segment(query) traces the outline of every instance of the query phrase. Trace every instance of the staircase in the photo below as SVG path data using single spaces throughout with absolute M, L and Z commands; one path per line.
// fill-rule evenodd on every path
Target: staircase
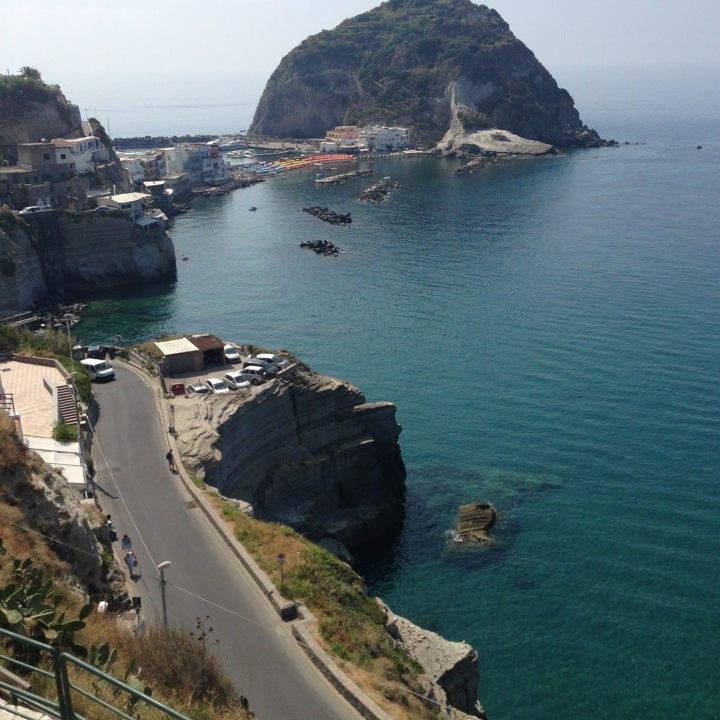
M 76 424 L 78 420 L 77 408 L 71 388 L 67 385 L 58 385 L 56 389 L 57 397 L 58 419 L 67 424 Z

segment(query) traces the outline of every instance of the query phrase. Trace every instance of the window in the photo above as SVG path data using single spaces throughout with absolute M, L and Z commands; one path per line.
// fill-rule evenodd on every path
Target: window
M 60 156 L 62 160 L 66 160 L 66 153 L 61 153 L 61 156 Z
M 44 153 L 43 155 L 43 159 L 46 161 L 48 161 L 50 160 L 50 156 L 49 153 Z

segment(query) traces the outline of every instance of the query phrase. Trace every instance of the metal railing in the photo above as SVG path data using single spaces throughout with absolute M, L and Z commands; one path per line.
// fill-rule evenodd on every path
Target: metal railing
M 173 720 L 189 720 L 186 716 L 166 706 L 132 686 L 113 677 L 88 663 L 45 643 L 0 628 L 0 642 L 7 640 L 3 645 L 11 644 L 28 656 L 29 662 L 7 654 L 8 650 L 0 646 L 0 695 L 10 699 L 11 705 L 3 704 L 2 709 L 23 718 L 28 718 L 27 710 L 36 710 L 59 720 L 86 720 L 84 716 L 73 709 L 74 700 L 79 696 L 88 704 L 125 720 L 136 720 L 143 717 L 142 710 L 143 706 L 154 709 L 153 718 L 169 718 Z M 98 680 L 104 682 L 112 701 L 99 697 L 100 686 Z M 84 673 L 92 678 L 88 686 L 81 686 L 78 679 Z M 3 668 L 1 664 L 10 665 L 19 671 L 21 677 Z M 33 679 L 42 678 L 38 684 L 43 688 L 32 692 Z M 97 715 L 93 712 L 86 716 L 92 720 Z M 39 667 L 42 662 L 47 667 Z

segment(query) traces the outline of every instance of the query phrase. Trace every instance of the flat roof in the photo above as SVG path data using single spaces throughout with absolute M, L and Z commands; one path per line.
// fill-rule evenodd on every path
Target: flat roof
M 51 438 L 53 427 L 56 417 L 53 395 L 44 384 L 44 379 L 50 387 L 67 384 L 66 379 L 56 367 L 37 364 L 30 362 L 22 362 L 11 360 L 0 364 L 0 388 L 2 392 L 12 394 L 16 411 L 20 416 L 24 435 Z
M 8 166 L 4 167 L 0 167 L 0 174 L 13 174 L 20 173 L 29 174 L 38 172 L 38 170 L 22 167 L 24 166 Z
M 134 202 L 147 199 L 149 196 L 142 193 L 133 192 L 129 193 L 123 193 L 111 196 L 111 200 L 118 203 L 123 203 Z
M 207 334 L 198 334 L 194 335 L 191 335 L 189 339 L 191 343 L 197 348 L 203 351 L 222 349 L 224 349 L 224 344 L 220 339 L 213 335 Z
M 178 355 L 192 352 L 196 352 L 200 349 L 185 337 L 184 337 L 173 340 L 157 342 L 155 344 L 164 356 Z

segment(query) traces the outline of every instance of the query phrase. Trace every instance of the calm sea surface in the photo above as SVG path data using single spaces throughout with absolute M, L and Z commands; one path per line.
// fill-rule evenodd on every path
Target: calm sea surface
M 376 173 L 398 179 L 402 186 L 381 206 L 365 206 L 356 200 L 364 181 L 316 190 L 312 173 L 287 175 L 221 199 L 198 202 L 190 214 L 177 219 L 172 234 L 179 256 L 177 284 L 97 300 L 78 331 L 87 340 L 136 340 L 174 331 L 212 331 L 226 338 L 292 349 L 322 372 L 351 379 L 371 398 L 396 401 L 408 474 L 407 523 L 390 549 L 360 559 L 370 587 L 398 612 L 448 637 L 470 641 L 481 654 L 480 696 L 493 720 L 709 719 L 720 716 L 720 122 L 703 116 L 673 117 L 599 109 L 594 122 L 602 134 L 645 143 L 497 166 L 460 179 L 452 174 L 454 163 L 433 158 L 376 162 Z M 490 499 L 501 511 L 494 550 L 457 552 L 448 549 L 446 537 L 460 503 Z M 311 202 L 353 213 L 351 228 L 328 226 L 298 210 Z M 345 251 L 335 260 L 298 248 L 300 240 L 329 238 Z

